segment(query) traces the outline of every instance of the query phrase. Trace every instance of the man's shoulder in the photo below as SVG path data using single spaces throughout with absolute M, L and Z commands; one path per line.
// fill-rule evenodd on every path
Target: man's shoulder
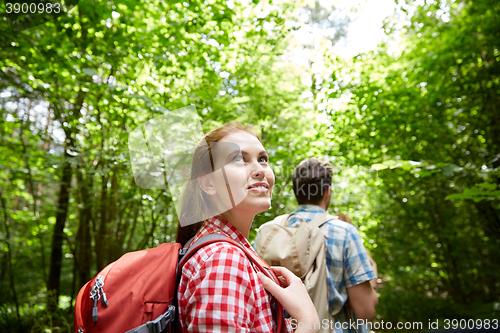
M 341 220 L 335 215 L 329 215 L 330 219 L 324 224 L 327 224 L 331 226 L 343 229 L 347 231 L 357 230 L 355 226 L 347 222 Z
M 308 223 L 312 221 L 317 216 L 325 213 L 324 209 L 304 210 L 302 206 L 293 211 L 277 216 L 273 219 L 261 225 L 260 228 L 266 225 L 278 222 L 279 220 L 287 217 L 289 226 L 293 226 L 297 223 L 303 221 Z M 321 227 L 321 229 L 338 229 L 343 230 L 347 233 L 357 233 L 356 227 L 351 224 L 341 220 L 334 214 L 327 213 L 326 221 Z
M 357 230 L 356 227 L 349 223 L 344 221 L 340 220 L 337 215 L 326 212 L 326 222 L 322 225 L 324 226 L 328 226 L 343 229 L 350 232 L 354 230 Z M 324 210 L 323 212 L 316 212 L 310 215 L 308 219 L 308 222 L 312 221 L 313 219 L 322 214 L 325 214 Z
M 357 229 L 352 225 L 346 222 L 342 221 L 335 217 L 326 221 L 320 228 L 325 234 L 329 239 L 334 239 L 338 241 L 342 240 L 342 241 L 346 240 L 351 237 L 357 233 Z

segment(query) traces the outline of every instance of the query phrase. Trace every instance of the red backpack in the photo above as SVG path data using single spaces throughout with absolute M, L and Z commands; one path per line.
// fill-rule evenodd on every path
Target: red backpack
M 256 269 L 279 283 L 275 274 L 265 262 L 255 254 L 228 237 L 217 234 L 213 234 L 201 238 L 193 244 L 188 243 L 183 249 L 179 243 L 165 243 L 155 248 L 127 253 L 117 260 L 106 267 L 80 289 L 75 304 L 75 333 L 149 333 L 172 332 L 178 331 L 176 292 L 183 266 L 197 250 L 211 243 L 225 241 L 237 246 L 243 250 Z M 273 308 L 278 333 L 284 329 L 283 310 L 282 305 L 273 298 Z

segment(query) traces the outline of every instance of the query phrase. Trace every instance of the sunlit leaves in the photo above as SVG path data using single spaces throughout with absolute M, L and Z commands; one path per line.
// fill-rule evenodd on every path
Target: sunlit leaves
M 464 302 L 465 290 L 476 292 L 490 298 L 499 291 L 486 293 L 470 281 L 497 280 L 499 273 L 493 264 L 500 240 L 500 218 L 498 203 L 499 162 L 498 153 L 500 148 L 497 104 L 499 100 L 499 62 L 496 55 L 499 45 L 498 21 L 500 9 L 498 2 L 485 0 L 480 2 L 458 1 L 417 2 L 411 1 L 404 7 L 411 16 L 400 44 L 402 48 L 396 55 L 383 45 L 377 52 L 359 56 L 338 67 L 335 77 L 340 89 L 332 93 L 330 97 L 351 96 L 344 112 L 334 114 L 334 123 L 344 125 L 335 133 L 343 138 L 350 137 L 350 141 L 341 144 L 342 152 L 347 151 L 352 164 L 360 164 L 371 168 L 373 177 L 379 180 L 366 189 L 371 213 L 365 218 L 377 221 L 377 226 L 366 233 L 375 238 L 378 245 L 373 254 L 380 257 L 379 267 L 384 266 L 387 275 L 392 275 L 394 286 L 406 290 L 421 290 L 435 297 L 451 298 L 458 303 Z M 422 310 L 410 310 L 406 313 L 414 319 Z M 486 233 L 494 234 L 494 238 L 483 239 Z M 487 255 L 477 246 L 479 242 L 486 251 Z M 381 300 L 382 307 L 391 306 Z

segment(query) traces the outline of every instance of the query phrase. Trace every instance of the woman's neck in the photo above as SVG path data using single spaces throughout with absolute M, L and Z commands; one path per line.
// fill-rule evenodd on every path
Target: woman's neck
M 243 235 L 248 240 L 250 228 L 254 218 L 255 214 L 249 212 L 243 211 L 237 211 L 233 209 L 222 214 L 221 215 Z

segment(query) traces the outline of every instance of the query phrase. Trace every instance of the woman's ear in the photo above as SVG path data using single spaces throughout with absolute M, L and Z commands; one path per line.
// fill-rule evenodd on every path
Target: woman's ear
M 215 188 L 212 183 L 212 181 L 210 177 L 210 175 L 205 175 L 197 178 L 198 183 L 200 187 L 206 194 L 210 195 L 214 195 L 217 193 Z

